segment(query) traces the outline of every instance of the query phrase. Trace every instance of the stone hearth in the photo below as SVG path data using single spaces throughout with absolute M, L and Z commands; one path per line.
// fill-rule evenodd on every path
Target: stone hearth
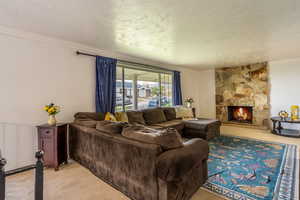
M 228 106 L 251 106 L 253 115 L 252 118 L 252 124 L 258 126 L 267 126 L 268 122 L 270 109 L 269 102 L 269 95 L 268 72 L 267 63 L 259 63 L 250 65 L 235 67 L 216 69 L 216 112 L 217 118 L 223 122 L 228 122 Z

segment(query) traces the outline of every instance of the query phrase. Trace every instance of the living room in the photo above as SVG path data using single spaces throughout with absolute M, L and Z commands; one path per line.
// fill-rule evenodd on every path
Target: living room
M 42 2 L 13 0 L 0 3 L 0 83 L 2 87 L 0 130 L 0 159 L 4 158 L 6 162 L 0 165 L 0 178 L 0 199 L 34 199 L 35 192 L 43 185 L 42 194 L 43 199 L 137 199 L 183 199 L 202 200 L 237 199 L 299 199 L 299 166 L 300 124 L 299 115 L 300 97 L 297 87 L 300 71 L 300 44 L 299 3 L 293 0 L 282 2 L 264 2 L 258 1 L 244 2 L 230 1 L 225 3 L 200 1 L 153 1 L 149 2 L 129 1 L 88 1 L 76 0 L 66 6 L 57 0 Z M 57 134 L 61 129 L 65 136 L 62 151 L 56 151 L 57 157 L 65 157 L 62 164 L 48 165 L 49 156 L 42 133 L 51 129 Z M 113 122 L 121 134 L 113 135 L 103 134 L 104 142 L 95 136 L 103 125 L 105 133 L 111 127 L 108 122 L 117 120 L 117 113 L 126 114 L 127 122 Z M 34 189 L 37 159 L 34 154 L 43 149 L 44 181 Z M 152 139 L 153 135 L 165 136 L 172 135 L 165 144 L 156 144 L 158 139 Z M 130 162 L 130 155 L 137 158 L 135 165 Z M 5 193 L 1 191 L 2 180 L 5 180 Z M 121 149 L 132 145 L 138 150 Z M 153 133 L 148 142 L 143 141 L 149 134 Z M 108 64 L 112 70 L 103 70 Z M 140 116 L 128 114 L 136 111 Z M 144 120 L 141 131 L 141 122 L 136 118 Z

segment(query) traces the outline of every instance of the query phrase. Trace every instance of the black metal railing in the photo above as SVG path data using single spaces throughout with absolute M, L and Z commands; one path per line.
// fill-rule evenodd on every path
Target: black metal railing
M 4 200 L 5 198 L 5 174 L 4 167 L 6 163 L 6 160 L 3 158 L 1 158 L 1 153 L 0 156 L 0 200 Z
M 42 159 L 44 154 L 43 151 L 38 151 L 35 156 L 36 156 L 37 160 L 36 164 L 35 177 L 35 200 L 43 200 L 43 174 L 44 168 Z
M 43 200 L 43 172 L 44 168 L 42 159 L 44 154 L 43 151 L 40 151 L 36 152 L 35 156 L 37 160 L 36 165 L 32 168 L 35 168 L 35 184 L 34 188 L 35 200 Z M 16 173 L 9 173 L 11 174 L 5 173 L 5 172 L 4 168 L 6 164 L 6 160 L 5 159 L 1 157 L 1 152 L 0 154 L 0 200 L 5 200 L 5 181 L 6 177 Z

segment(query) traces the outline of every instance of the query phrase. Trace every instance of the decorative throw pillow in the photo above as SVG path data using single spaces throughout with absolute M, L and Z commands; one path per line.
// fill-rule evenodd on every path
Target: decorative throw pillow
M 192 118 L 194 117 L 193 114 L 192 108 L 188 108 L 183 106 L 177 106 L 176 108 L 175 106 L 176 114 L 176 118 Z
M 74 123 L 78 125 L 87 127 L 92 128 L 96 128 L 96 125 L 98 121 L 89 119 L 76 119 L 75 118 Z
M 107 121 L 98 121 L 96 125 L 96 129 L 103 132 L 111 134 L 121 134 L 122 130 L 124 126 L 129 125 L 125 122 L 121 122 Z
M 127 114 L 128 120 L 130 124 L 138 124 L 145 125 L 145 121 L 143 116 L 143 112 L 139 111 L 130 111 L 126 112 Z
M 144 118 L 144 119 L 146 123 L 146 124 L 150 125 L 159 123 L 167 121 L 166 120 L 166 118 L 164 113 L 162 109 L 158 108 L 153 108 L 155 109 L 149 109 L 143 110 L 144 116 L 143 114 Z
M 109 112 L 107 112 L 105 116 L 105 121 L 117 121 L 116 117 L 111 113 Z
M 126 112 L 117 112 L 116 111 L 115 116 L 118 122 L 119 121 L 124 122 L 128 122 L 128 117 Z
M 181 137 L 177 130 L 172 128 L 156 130 L 157 129 L 153 129 L 143 126 L 129 126 L 123 128 L 122 135 L 127 138 L 135 140 L 142 142 L 160 145 L 164 150 L 179 148 L 183 146 L 183 142 Z

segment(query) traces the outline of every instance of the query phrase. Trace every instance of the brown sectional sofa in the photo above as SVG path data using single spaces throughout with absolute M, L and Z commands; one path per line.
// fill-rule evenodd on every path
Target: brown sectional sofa
M 172 127 L 176 129 L 185 137 L 193 138 L 185 140 L 183 147 L 169 150 L 164 150 L 160 145 L 137 141 L 125 137 L 120 134 L 97 130 L 94 125 L 99 121 L 104 120 L 104 115 L 100 113 L 77 113 L 75 116 L 75 122 L 70 125 L 70 157 L 88 169 L 94 174 L 120 191 L 132 199 L 137 200 L 187 200 L 192 196 L 207 179 L 208 142 L 198 138 L 204 136 L 206 131 L 215 132 L 210 134 L 215 136 L 219 134 L 219 129 L 220 123 L 216 121 L 211 121 L 209 125 L 204 123 L 194 127 L 188 125 L 188 121 L 176 119 L 176 114 L 174 108 L 161 108 L 138 111 L 127 112 L 128 119 L 130 124 L 139 124 L 156 129 L 163 129 L 167 127 Z M 199 133 L 193 132 L 199 128 Z

